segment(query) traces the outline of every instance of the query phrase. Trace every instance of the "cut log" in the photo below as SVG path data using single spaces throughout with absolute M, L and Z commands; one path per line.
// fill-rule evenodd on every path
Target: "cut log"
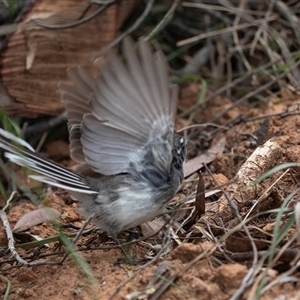
M 18 19 L 21 28 L 7 37 L 0 59 L 1 63 L 1 74 L 2 82 L 8 93 L 5 98 L 0 97 L 0 104 L 8 114 L 30 118 L 39 117 L 45 115 L 56 115 L 65 110 L 56 91 L 58 82 L 66 79 L 66 68 L 82 65 L 93 68 L 90 57 L 116 38 L 121 25 L 139 2 L 139 0 L 130 1 L 124 0 L 108 6 L 103 12 L 96 15 L 87 22 L 69 28 L 51 29 L 40 26 L 37 22 L 50 26 L 57 25 L 65 25 L 86 18 L 98 10 L 102 6 L 87 0 L 68 0 L 60 1 L 38 0 L 25 12 Z

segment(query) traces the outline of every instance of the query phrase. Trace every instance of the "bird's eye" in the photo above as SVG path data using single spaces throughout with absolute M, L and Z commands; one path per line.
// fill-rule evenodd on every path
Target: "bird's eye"
M 183 138 L 182 136 L 179 141 L 180 143 L 183 147 L 187 145 L 188 141 L 188 140 Z

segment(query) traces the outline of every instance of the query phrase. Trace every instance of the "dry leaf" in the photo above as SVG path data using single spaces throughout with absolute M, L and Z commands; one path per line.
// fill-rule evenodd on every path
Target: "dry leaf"
M 208 150 L 204 153 L 188 161 L 187 162 L 184 167 L 184 177 L 188 177 L 189 176 L 203 167 L 203 164 L 207 164 L 213 161 L 218 153 L 223 153 L 225 147 L 226 141 L 225 137 L 223 137 L 214 145 Z
M 13 231 L 15 232 L 19 232 L 24 231 L 31 228 L 31 227 L 45 222 L 45 221 L 58 219 L 57 218 L 61 215 L 60 214 L 56 209 L 50 208 L 42 208 L 35 210 L 28 213 L 22 216 L 19 220 L 14 227 Z

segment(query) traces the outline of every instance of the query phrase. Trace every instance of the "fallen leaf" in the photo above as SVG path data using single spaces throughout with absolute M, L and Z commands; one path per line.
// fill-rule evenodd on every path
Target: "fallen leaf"
M 226 141 L 225 137 L 223 137 L 214 145 L 208 150 L 204 153 L 186 162 L 185 166 L 184 167 L 184 177 L 188 177 L 189 176 L 203 167 L 203 164 L 207 164 L 213 161 L 218 153 L 223 153 L 225 147 Z
M 49 220 L 53 220 L 57 219 L 60 215 L 60 214 L 56 209 L 52 208 L 42 208 L 35 210 L 28 213 L 24 215 L 20 218 L 16 224 L 13 229 L 14 232 L 19 232 L 24 231 L 31 228 L 31 227 L 42 223 Z

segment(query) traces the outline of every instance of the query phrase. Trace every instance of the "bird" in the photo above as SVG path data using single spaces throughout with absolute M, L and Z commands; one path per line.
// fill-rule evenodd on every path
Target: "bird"
M 30 169 L 38 173 L 28 176 L 33 179 L 66 190 L 78 203 L 78 211 L 85 219 L 93 215 L 93 222 L 115 239 L 119 232 L 136 227 L 152 220 L 161 213 L 175 194 L 183 179 L 183 169 L 186 153 L 186 139 L 174 131 L 174 121 L 176 116 L 178 97 L 178 85 L 169 83 L 168 65 L 162 51 L 152 49 L 147 42 L 139 41 L 136 48 L 132 38 L 126 37 L 122 44 L 123 60 L 114 50 L 108 53 L 106 62 L 101 65 L 99 75 L 94 77 L 88 70 L 81 66 L 67 69 L 69 83 L 59 83 L 58 91 L 65 106 L 68 123 L 70 146 L 70 156 L 78 164 L 75 169 L 71 170 L 39 154 L 24 140 L 0 128 L 0 148 L 4 149 L 4 154 L 7 159 L 16 164 Z

